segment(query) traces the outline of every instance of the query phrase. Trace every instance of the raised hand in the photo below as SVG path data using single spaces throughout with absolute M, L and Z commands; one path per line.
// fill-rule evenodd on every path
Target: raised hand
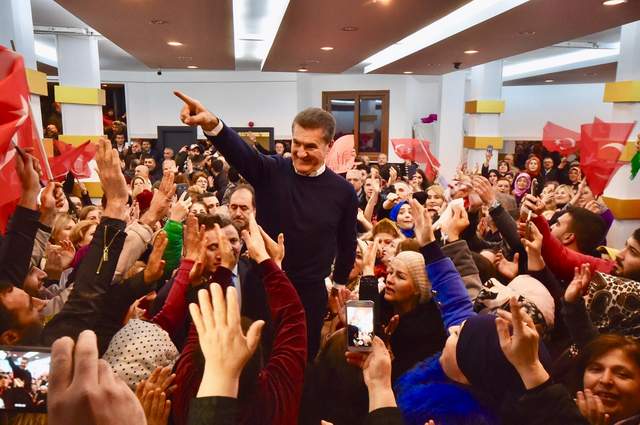
M 169 365 L 164 367 L 156 367 L 149 377 L 149 378 L 138 383 L 136 387 L 136 395 L 142 403 L 142 397 L 148 393 L 153 391 L 157 391 L 169 394 L 175 390 L 177 386 L 172 384 L 176 375 L 171 373 L 172 368 Z
M 567 287 L 564 296 L 565 301 L 568 303 L 576 303 L 585 295 L 589 287 L 592 276 L 590 269 L 590 266 L 587 262 L 578 267 L 574 267 L 574 278 Z
M 530 221 L 522 224 L 526 229 L 525 233 L 529 238 L 522 238 L 521 242 L 525 248 L 527 254 L 529 271 L 538 271 L 543 269 L 545 265 L 541 250 L 542 251 L 543 237 L 536 225 Z
M 363 254 L 363 276 L 370 276 L 374 275 L 375 261 L 380 248 L 381 243 L 380 238 L 375 238 L 373 243 L 369 244 L 366 250 Z
M 168 238 L 166 232 L 160 231 L 155 238 L 153 245 L 153 248 L 148 260 L 147 265 L 143 272 L 144 282 L 148 284 L 153 283 L 160 279 L 164 275 L 165 262 L 163 259 L 164 252 L 168 243 Z
M 40 189 L 39 163 L 33 156 L 16 146 L 15 163 L 16 172 L 21 183 L 22 193 L 20 201 L 20 205 L 28 209 L 37 210 L 37 196 Z
M 494 188 L 491 185 L 488 179 L 480 175 L 473 175 L 472 180 L 473 188 L 485 205 L 490 205 L 496 200 Z
M 259 229 L 265 245 L 267 251 L 272 260 L 282 269 L 282 262 L 284 258 L 285 254 L 284 236 L 283 233 L 279 233 L 277 238 L 277 242 L 270 238 L 270 236 L 259 225 Z
M 57 182 L 51 181 L 47 185 L 42 191 L 40 195 L 40 222 L 45 225 L 52 227 L 58 208 L 61 208 L 64 202 L 64 195 L 61 184 Z
M 129 197 L 127 185 L 120 166 L 119 153 L 111 147 L 111 143 L 108 139 L 100 138 L 98 142 L 98 146 L 95 158 L 98 168 L 97 170 L 107 203 L 105 210 L 103 215 L 109 217 L 125 221 L 126 219 L 126 205 Z
M 159 390 L 152 390 L 154 391 L 147 392 L 140 400 L 147 421 L 147 425 L 166 425 L 168 422 L 169 416 L 171 409 L 171 402 L 166 398 L 166 394 Z
M 584 392 L 578 391 L 576 395 L 576 403 L 582 415 L 589 421 L 590 425 L 609 425 L 611 420 L 610 414 L 605 413 L 602 401 L 597 395 L 593 394 L 591 390 L 585 388 Z
M 188 192 L 186 191 L 182 193 L 180 197 L 171 207 L 169 218 L 174 221 L 183 222 L 187 216 L 192 203 L 191 197 L 188 197 Z
M 505 258 L 503 253 L 500 251 L 496 253 L 494 265 L 498 271 L 504 276 L 510 280 L 514 279 L 518 275 L 519 269 L 519 253 L 515 253 L 513 261 L 510 261 Z
M 388 185 L 391 185 L 396 182 L 398 175 L 398 173 L 394 166 L 390 167 L 389 172 L 390 177 L 388 183 Z
M 258 263 L 260 263 L 270 258 L 269 254 L 267 252 L 264 240 L 258 225 L 253 214 L 250 214 L 249 221 L 249 230 L 243 230 L 241 235 L 250 257 Z
M 526 216 L 530 210 L 536 216 L 540 215 L 544 212 L 545 206 L 544 202 L 539 198 L 531 194 L 527 194 L 523 199 L 521 207 L 521 215 Z
M 137 425 L 146 423 L 144 411 L 135 395 L 121 379 L 114 374 L 106 361 L 98 359 L 97 339 L 92 331 L 86 330 L 80 333 L 76 344 L 70 337 L 64 337 L 55 341 L 52 347 L 51 366 L 48 401 L 48 424 L 53 425 L 110 425 L 114 424 Z
M 436 240 L 433 232 L 431 216 L 425 208 L 415 199 L 411 199 L 410 202 L 412 215 L 414 222 L 414 230 L 416 237 L 416 239 L 421 247 L 422 247 Z
M 469 225 L 469 220 L 468 215 L 464 207 L 460 205 L 454 205 L 452 208 L 452 219 L 444 222 L 442 226 L 442 233 L 446 235 L 449 242 L 455 241 L 459 239 L 460 235 Z
M 193 284 L 198 284 L 204 270 L 204 266 L 206 261 L 207 239 L 205 235 L 205 231 L 204 226 L 199 226 L 198 221 L 194 214 L 190 214 L 187 216 L 186 225 L 184 231 L 184 241 L 185 259 L 193 261 L 194 264 L 189 274 L 189 281 Z
M 152 227 L 160 220 L 167 215 L 176 189 L 174 182 L 175 174 L 169 171 L 165 171 L 161 182 L 157 191 L 155 191 L 148 210 L 144 213 L 140 220 L 144 223 Z
M 364 380 L 369 392 L 369 412 L 384 407 L 396 407 L 395 399 L 391 387 L 391 357 L 382 340 L 376 336 L 373 341 L 373 348 L 370 353 L 356 352 L 347 352 L 346 355 L 347 362 L 362 369 Z
M 584 208 L 596 214 L 600 215 L 606 207 L 605 207 L 597 201 L 595 200 L 591 200 L 585 204 Z
M 260 320 L 252 323 L 245 337 L 242 331 L 239 305 L 235 287 L 227 287 L 226 301 L 219 284 L 215 283 L 210 286 L 210 291 L 202 289 L 198 292 L 199 306 L 195 304 L 190 304 L 189 309 L 198 334 L 200 346 L 205 359 L 205 366 L 202 380 L 197 397 L 217 396 L 237 397 L 239 377 L 246 363 L 254 353 L 259 343 L 264 321 Z
M 174 94 L 184 102 L 184 105 L 180 113 L 180 118 L 183 123 L 190 126 L 199 126 L 206 131 L 211 131 L 219 124 L 219 119 L 205 108 L 199 101 L 188 96 L 179 91 L 174 91 Z
M 522 309 L 514 297 L 509 300 L 510 309 L 510 313 L 499 309 L 497 312 L 499 317 L 495 321 L 500 344 L 502 351 L 509 362 L 513 365 L 520 375 L 526 388 L 530 389 L 543 383 L 550 378 L 540 363 L 538 355 L 538 349 L 539 335 L 531 317 Z M 514 329 L 511 335 L 509 331 L 510 326 Z

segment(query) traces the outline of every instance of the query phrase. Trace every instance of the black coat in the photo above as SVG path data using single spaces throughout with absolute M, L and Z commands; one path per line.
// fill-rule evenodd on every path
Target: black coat
M 392 379 L 394 380 L 417 364 L 443 349 L 447 336 L 437 303 L 433 300 L 420 304 L 412 311 L 401 316 L 397 327 L 391 336 L 391 348 L 394 358 L 392 362 Z M 392 306 L 381 296 L 382 300 L 381 309 L 382 323 L 387 324 L 393 315 Z

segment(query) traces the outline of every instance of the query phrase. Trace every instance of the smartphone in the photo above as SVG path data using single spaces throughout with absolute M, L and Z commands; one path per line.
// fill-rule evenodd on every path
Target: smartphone
M 183 183 L 178 183 L 180 184 L 176 184 L 176 190 L 175 194 L 178 199 L 179 199 L 182 194 L 183 193 L 188 190 L 188 185 Z
M 486 152 L 489 154 L 493 154 L 493 145 L 488 145 L 486 149 Z
M 535 178 L 533 178 L 531 184 L 531 192 L 530 190 L 531 195 L 536 196 L 536 194 L 538 190 L 538 180 Z
M 374 330 L 374 302 L 369 300 L 360 300 L 356 301 L 348 301 L 346 304 L 347 330 L 347 345 L 348 351 L 365 352 L 371 351 L 373 346 Z
M 48 385 L 51 359 L 50 348 L 40 347 L 0 346 L 0 410 L 19 412 L 46 412 L 47 408 Z

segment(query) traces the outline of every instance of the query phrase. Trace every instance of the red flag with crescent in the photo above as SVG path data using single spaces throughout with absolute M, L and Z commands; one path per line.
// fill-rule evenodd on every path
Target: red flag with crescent
M 600 196 L 617 170 L 622 165 L 618 161 L 624 149 L 629 136 L 636 123 L 611 123 L 602 121 L 596 117 L 592 124 L 585 124 L 581 126 L 581 134 L 580 167 L 586 178 L 588 184 L 595 196 Z
M 558 152 L 564 156 L 574 153 L 580 149 L 581 137 L 580 133 L 571 130 L 563 127 L 551 122 L 547 122 L 543 129 L 543 134 L 542 139 L 543 145 L 549 152 Z

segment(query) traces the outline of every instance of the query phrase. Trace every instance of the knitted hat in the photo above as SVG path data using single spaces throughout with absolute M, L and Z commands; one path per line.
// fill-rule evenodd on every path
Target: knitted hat
M 403 251 L 396 255 L 394 259 L 401 261 L 407 268 L 417 289 L 419 289 L 420 294 L 420 298 L 419 302 L 422 303 L 429 301 L 431 298 L 431 286 L 426 273 L 426 268 L 424 258 L 420 253 L 413 251 Z
M 141 217 L 143 213 L 147 211 L 150 206 L 152 198 L 153 198 L 153 192 L 150 191 L 145 189 L 145 190 L 140 193 L 136 196 L 136 200 L 138 203 L 140 211 L 140 212 Z
M 513 279 L 508 286 L 518 294 L 522 296 L 526 300 L 532 303 L 542 315 L 546 324 L 549 328 L 553 328 L 555 317 L 555 303 L 553 298 L 548 289 L 538 280 L 528 275 L 520 275 Z M 529 312 L 528 306 L 524 306 L 525 310 Z
M 525 388 L 517 371 L 506 358 L 500 346 L 499 340 L 495 323 L 495 316 L 482 314 L 469 317 L 465 322 L 460 332 L 456 349 L 456 358 L 458 366 L 473 387 L 492 399 L 494 406 L 506 403 L 516 403 L 517 399 L 525 393 Z M 544 367 L 548 367 L 550 363 L 549 356 L 543 343 L 539 341 L 539 358 Z
M 136 383 L 148 378 L 157 367 L 173 366 L 178 357 L 179 353 L 169 336 L 169 334 L 157 325 L 153 323 L 137 319 L 132 319 L 114 335 L 103 357 L 110 365 L 115 373 L 131 388 L 135 390 Z

